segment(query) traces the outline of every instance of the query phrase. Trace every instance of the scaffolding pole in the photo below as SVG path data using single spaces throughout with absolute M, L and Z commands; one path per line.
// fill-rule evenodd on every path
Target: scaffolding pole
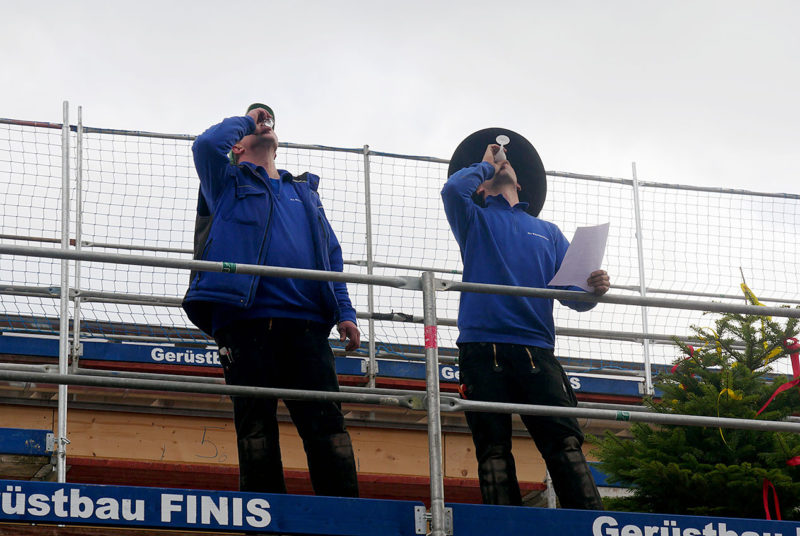
M 426 398 L 428 425 L 430 479 L 430 488 L 431 536 L 445 536 L 445 517 L 443 471 L 443 455 L 441 429 L 438 355 L 437 342 L 436 307 L 436 300 L 434 284 L 434 276 L 432 272 L 424 272 L 421 277 L 423 298 L 424 322 L 424 341 L 426 361 Z
M 599 409 L 582 404 L 578 407 L 565 407 L 462 400 L 456 396 L 439 397 L 439 404 L 429 402 L 434 399 L 413 392 L 379 393 L 344 391 L 338 392 L 283 389 L 217 384 L 201 381 L 144 379 L 140 378 L 81 374 L 59 374 L 43 372 L 33 369 L 16 370 L 0 368 L 0 381 L 83 386 L 236 396 L 275 398 L 295 400 L 333 401 L 342 403 L 371 404 L 389 407 L 399 407 L 417 411 L 426 410 L 430 420 L 432 414 L 439 425 L 428 423 L 429 433 L 432 428 L 441 433 L 441 412 L 482 412 L 605 420 L 620 422 L 638 422 L 662 425 L 800 433 L 800 422 L 790 417 L 781 421 L 705 416 L 622 409 Z M 432 484 L 438 479 L 436 498 L 442 498 L 443 478 L 441 457 L 432 461 Z M 433 447 L 441 453 L 442 445 L 440 435 Z M 438 390 L 438 380 L 433 389 Z
M 364 160 L 365 200 L 366 252 L 366 266 L 368 275 L 373 275 L 373 247 L 371 205 L 371 199 L 369 146 L 365 144 L 363 148 Z M 368 285 L 367 304 L 369 314 L 368 327 L 369 332 L 368 347 L 369 355 L 367 371 L 368 383 L 368 387 L 375 387 L 377 374 L 376 347 L 374 328 L 374 320 L 371 315 L 374 313 L 374 285 Z
M 288 277 L 302 279 L 376 285 L 407 290 L 420 290 L 420 278 L 407 276 L 387 276 L 360 274 L 233 263 L 221 261 L 186 260 L 144 256 L 93 252 L 11 245 L 0 243 L 0 254 L 63 259 L 79 259 L 92 262 L 164 267 L 199 271 L 249 274 L 271 277 Z M 464 282 L 436 279 L 431 276 L 435 290 L 454 292 L 470 292 L 532 297 L 572 301 L 608 303 L 662 308 L 696 310 L 701 311 L 787 318 L 800 318 L 800 308 L 771 307 L 688 300 L 607 294 L 598 297 L 591 293 L 515 286 Z
M 632 177 L 633 175 L 632 187 L 634 200 L 635 222 L 637 249 L 639 280 L 639 291 L 642 297 L 647 297 L 644 260 L 643 235 L 642 229 L 639 186 L 635 161 L 632 165 Z M 654 394 L 652 379 L 650 352 L 650 338 L 643 338 L 641 342 L 643 350 L 643 354 L 645 378 L 645 394 L 650 395 Z M 645 334 L 649 332 L 648 312 L 646 306 L 641 306 L 642 322 L 642 327 Z
M 83 212 L 82 211 L 83 165 L 83 138 L 82 107 L 78 106 L 76 145 L 75 201 L 75 236 L 74 243 L 76 252 L 81 250 Z M 80 292 L 81 286 L 81 260 L 76 260 L 74 266 L 74 287 L 73 308 L 73 319 L 72 340 L 70 350 L 70 371 L 74 373 L 77 368 L 82 351 L 80 332 L 81 326 L 81 296 Z
M 70 185 L 69 140 L 70 133 L 69 118 L 69 102 L 63 101 L 62 147 L 62 155 L 61 244 L 62 251 L 67 251 L 69 247 L 69 216 L 70 210 L 69 191 Z M 59 334 L 59 375 L 66 376 L 68 372 L 68 359 L 70 351 L 69 342 L 69 260 L 66 256 L 61 261 L 60 313 Z M 58 482 L 62 483 L 66 482 L 66 446 L 69 442 L 67 438 L 67 385 L 60 383 L 58 389 L 57 450 L 56 466 Z

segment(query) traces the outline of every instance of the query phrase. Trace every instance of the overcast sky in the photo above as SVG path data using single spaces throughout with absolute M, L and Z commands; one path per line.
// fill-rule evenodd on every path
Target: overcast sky
M 278 134 L 283 141 L 351 147 L 367 144 L 374 150 L 448 158 L 467 134 L 488 126 L 503 126 L 523 134 L 537 147 L 547 169 L 630 178 L 632 161 L 636 161 L 640 180 L 800 193 L 797 176 L 800 165 L 800 3 L 794 0 L 580 1 L 427 2 L 305 1 L 211 2 L 197 1 L 0 1 L 0 117 L 60 122 L 62 101 L 83 107 L 84 123 L 88 126 L 196 134 L 224 117 L 241 114 L 252 101 L 266 102 L 276 110 Z

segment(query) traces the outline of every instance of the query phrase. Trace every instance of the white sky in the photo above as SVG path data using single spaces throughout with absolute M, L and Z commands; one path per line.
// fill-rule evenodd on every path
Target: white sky
M 0 0 L 0 117 L 60 122 L 62 100 L 83 108 L 84 124 L 91 126 L 195 134 L 224 117 L 241 114 L 252 101 L 266 102 L 276 110 L 278 135 L 285 141 L 357 148 L 368 143 L 373 150 L 449 158 L 457 144 L 469 133 L 490 126 L 504 126 L 525 135 L 538 149 L 547 169 L 630 178 L 632 161 L 636 161 L 640 180 L 799 193 L 800 145 L 800 2 L 792 0 L 598 1 L 594 0 L 474 2 L 293 1 L 227 2 L 181 1 L 25 1 Z

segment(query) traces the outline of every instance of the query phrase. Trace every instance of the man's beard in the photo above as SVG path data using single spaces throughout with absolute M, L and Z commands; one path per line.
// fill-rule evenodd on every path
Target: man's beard
M 274 146 L 276 144 L 272 138 L 265 135 L 256 135 L 251 144 L 251 150 L 261 151 L 266 150 Z
M 516 180 L 515 176 L 511 173 L 505 170 L 500 170 L 502 171 L 497 172 L 493 180 L 493 184 L 500 186 L 504 186 L 510 184 L 516 184 Z

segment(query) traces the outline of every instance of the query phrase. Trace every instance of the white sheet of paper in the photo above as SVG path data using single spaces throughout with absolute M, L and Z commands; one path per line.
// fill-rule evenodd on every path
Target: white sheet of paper
M 578 227 L 563 260 L 559 270 L 548 284 L 552 286 L 564 286 L 575 285 L 591 293 L 592 289 L 587 283 L 587 279 L 592 272 L 601 268 L 603 258 L 606 246 L 610 223 L 606 223 L 594 226 Z

